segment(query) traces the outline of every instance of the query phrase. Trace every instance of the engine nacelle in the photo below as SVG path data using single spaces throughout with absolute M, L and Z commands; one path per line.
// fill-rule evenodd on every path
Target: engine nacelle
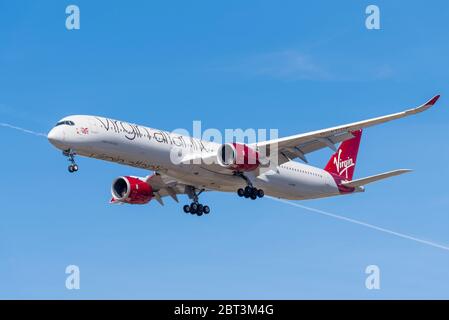
M 153 195 L 153 191 L 152 186 L 137 177 L 124 176 L 122 177 L 116 178 L 112 184 L 111 192 L 113 197 L 113 202 L 121 202 L 131 204 L 146 204 L 152 199 Z
M 244 172 L 245 171 L 251 171 L 257 169 L 260 165 L 258 152 L 252 149 L 245 144 L 231 143 L 221 145 L 218 149 L 217 154 L 217 159 L 219 164 L 224 167 L 228 168 L 234 171 Z

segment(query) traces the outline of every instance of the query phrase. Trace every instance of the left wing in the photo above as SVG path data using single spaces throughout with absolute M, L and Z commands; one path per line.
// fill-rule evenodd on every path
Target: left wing
M 194 191 L 192 186 L 184 184 L 176 179 L 169 176 L 160 172 L 158 172 L 153 175 L 147 177 L 146 182 L 152 186 L 153 190 L 154 198 L 162 205 L 164 206 L 163 197 L 169 196 L 178 203 L 179 201 L 177 195 L 180 194 L 188 194 L 189 198 L 193 198 Z
M 265 153 L 268 157 L 276 151 L 278 158 L 278 165 L 289 161 L 295 158 L 299 158 L 307 163 L 306 154 L 322 148 L 329 147 L 336 152 L 335 144 L 353 138 L 351 132 L 379 124 L 413 115 L 425 111 L 434 105 L 440 96 L 437 95 L 423 105 L 397 113 L 352 123 L 342 125 L 325 129 L 278 139 L 271 140 L 250 145 L 257 150 L 265 149 Z

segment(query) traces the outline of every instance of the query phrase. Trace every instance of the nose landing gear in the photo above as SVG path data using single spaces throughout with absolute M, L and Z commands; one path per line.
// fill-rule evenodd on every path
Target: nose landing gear
M 205 189 L 201 189 L 199 193 L 196 193 L 195 190 L 192 190 L 193 194 L 193 202 L 189 205 L 184 205 L 183 210 L 185 213 L 189 213 L 193 215 L 201 216 L 204 214 L 209 214 L 210 210 L 209 206 L 205 205 L 199 203 L 199 196 L 204 190 Z
M 72 164 L 68 166 L 68 171 L 71 173 L 78 171 L 78 166 L 76 164 Z
M 77 172 L 79 168 L 75 161 L 75 157 L 76 153 L 73 150 L 69 149 L 63 151 L 63 155 L 67 157 L 70 164 L 68 167 L 68 171 L 71 173 Z

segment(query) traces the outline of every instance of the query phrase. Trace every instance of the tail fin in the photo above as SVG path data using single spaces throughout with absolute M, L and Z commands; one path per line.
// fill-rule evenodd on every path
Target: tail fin
M 351 132 L 354 137 L 350 139 L 343 142 L 342 143 L 336 153 L 331 157 L 324 170 L 330 173 L 341 177 L 347 180 L 352 180 L 353 175 L 355 168 L 358 151 L 362 134 L 362 130 L 361 130 Z

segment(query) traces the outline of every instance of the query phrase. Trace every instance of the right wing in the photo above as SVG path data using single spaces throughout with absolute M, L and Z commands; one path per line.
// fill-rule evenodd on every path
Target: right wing
M 265 147 L 265 154 L 269 157 L 276 151 L 278 158 L 278 166 L 295 158 L 299 158 L 306 162 L 308 161 L 304 155 L 322 148 L 329 147 L 335 151 L 336 149 L 335 144 L 353 138 L 351 132 L 372 126 L 401 118 L 416 114 L 425 111 L 434 105 L 440 96 L 437 95 L 423 105 L 397 113 L 361 121 L 342 125 L 329 128 L 296 135 L 283 138 L 270 140 L 250 145 L 257 150 L 263 150 Z

